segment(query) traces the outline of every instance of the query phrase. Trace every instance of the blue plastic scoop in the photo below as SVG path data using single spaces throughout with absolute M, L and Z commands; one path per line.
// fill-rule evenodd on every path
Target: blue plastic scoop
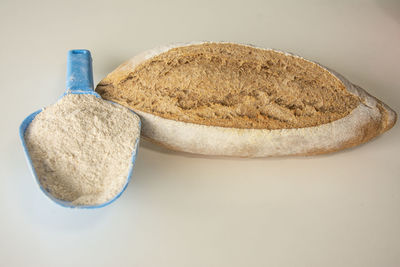
M 92 63 L 91 53 L 87 50 L 72 50 L 68 52 L 67 67 L 67 72 L 66 91 L 61 97 L 70 94 L 89 94 L 101 98 L 94 90 L 93 84 Z M 61 206 L 75 208 L 98 208 L 106 206 L 116 200 L 123 192 L 126 188 L 131 178 L 138 149 L 139 137 L 136 141 L 134 153 L 132 153 L 130 170 L 126 180 L 126 182 L 122 189 L 113 199 L 101 204 L 89 206 L 78 206 L 74 205 L 70 202 L 61 200 L 56 198 L 42 186 L 35 171 L 29 152 L 26 145 L 25 136 L 26 130 L 37 114 L 38 114 L 43 110 L 39 110 L 27 116 L 20 126 L 20 136 L 28 163 L 33 174 L 42 191 L 52 200 Z M 141 126 L 139 122 L 139 132 Z M 111 102 L 112 103 L 118 105 L 118 104 Z

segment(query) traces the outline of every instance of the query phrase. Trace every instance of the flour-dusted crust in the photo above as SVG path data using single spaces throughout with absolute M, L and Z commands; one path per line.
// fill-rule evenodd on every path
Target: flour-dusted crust
M 206 155 L 213 155 L 247 157 L 259 157 L 293 155 L 309 155 L 327 153 L 355 146 L 364 143 L 390 129 L 395 124 L 397 117 L 396 113 L 386 105 L 357 86 L 353 84 L 339 74 L 322 66 L 317 63 L 309 61 L 322 67 L 341 80 L 349 92 L 360 97 L 361 103 L 347 116 L 332 122 L 313 127 L 290 129 L 276 129 L 278 130 L 232 128 L 211 126 L 184 122 L 164 118 L 139 110 L 135 110 L 142 119 L 142 135 L 146 138 L 157 143 L 174 150 Z M 203 43 L 202 41 L 183 44 L 175 44 L 161 47 L 143 52 L 121 65 L 103 80 L 120 80 L 127 76 L 132 70 L 142 62 L 173 48 Z

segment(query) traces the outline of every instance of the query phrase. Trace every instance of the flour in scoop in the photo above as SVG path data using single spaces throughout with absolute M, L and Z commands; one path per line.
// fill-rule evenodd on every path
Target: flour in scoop
M 42 186 L 57 199 L 68 201 L 75 205 L 95 205 L 104 203 L 115 197 L 124 188 L 132 164 L 131 159 L 135 150 L 135 146 L 140 134 L 139 123 L 139 117 L 127 109 L 100 99 L 92 95 L 72 94 L 65 96 L 55 104 L 46 108 L 36 116 L 27 129 L 25 135 L 26 142 L 35 171 Z

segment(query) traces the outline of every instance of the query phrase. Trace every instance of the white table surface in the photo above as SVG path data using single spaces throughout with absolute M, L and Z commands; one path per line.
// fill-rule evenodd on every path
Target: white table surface
M 91 50 L 94 60 L 95 83 L 121 63 L 141 51 L 160 45 L 180 41 L 205 40 L 242 42 L 289 51 L 331 67 L 400 112 L 400 2 L 396 1 L 216 1 L 74 1 L 0 1 L 0 69 L 2 101 L 1 105 L 0 172 L 0 266 L 192 266 L 329 266 L 400 267 L 400 130 L 398 124 L 389 132 L 367 144 L 341 152 L 323 156 L 257 159 L 204 158 L 165 150 L 145 142 L 141 145 L 132 183 L 120 199 L 108 207 L 96 210 L 75 210 L 59 207 L 44 196 L 29 173 L 18 136 L 18 128 L 23 118 L 32 112 L 55 101 L 64 91 L 67 53 L 68 49 L 83 48 Z

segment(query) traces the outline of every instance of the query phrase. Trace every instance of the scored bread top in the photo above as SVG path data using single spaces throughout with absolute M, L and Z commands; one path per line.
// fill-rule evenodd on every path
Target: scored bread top
M 295 56 L 272 50 L 260 49 L 243 45 L 227 43 L 204 43 L 174 48 L 146 60 L 127 72 L 112 73 L 99 83 L 96 90 L 103 98 L 122 104 L 136 110 L 147 112 L 165 118 L 185 122 L 214 126 L 238 128 L 281 129 L 312 127 L 328 123 L 345 117 L 360 104 L 360 98 L 347 91 L 345 85 L 335 76 L 319 65 Z

